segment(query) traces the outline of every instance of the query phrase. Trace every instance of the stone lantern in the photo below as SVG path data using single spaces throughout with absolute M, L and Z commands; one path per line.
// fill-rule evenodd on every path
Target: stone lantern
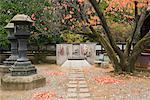
M 15 36 L 17 38 L 18 42 L 18 49 L 19 57 L 12 67 L 11 67 L 10 71 L 11 70 L 12 77 L 13 76 L 27 76 L 32 74 L 36 74 L 36 69 L 31 63 L 27 57 L 27 43 L 28 39 L 31 34 L 30 29 L 30 27 L 33 22 L 29 16 L 23 14 L 19 14 L 15 16 L 14 16 L 12 20 L 11 21 L 13 24 L 14 22 Z
M 14 29 L 15 37 L 17 38 L 18 42 L 18 49 L 19 57 L 12 67 L 10 68 L 11 74 L 6 75 L 2 77 L 1 81 L 2 87 L 2 89 L 9 90 L 25 90 L 32 89 L 43 86 L 46 84 L 46 78 L 41 75 L 37 74 L 37 71 L 34 65 L 33 66 L 31 62 L 27 57 L 27 43 L 28 39 L 31 34 L 30 29 L 30 27 L 33 22 L 29 16 L 27 15 L 22 14 L 18 14 L 12 18 L 11 23 L 14 23 Z
M 14 23 L 8 23 L 6 27 L 4 28 L 9 32 L 8 37 L 9 42 L 10 40 L 11 48 L 11 56 L 8 56 L 10 57 L 6 59 L 6 61 L 2 62 L 5 64 L 3 65 L 9 66 L 13 65 L 16 61 L 18 58 L 18 52 L 17 48 L 18 50 L 17 45 L 17 40 L 15 36 L 14 35 Z
M 12 65 L 15 63 L 18 58 L 17 48 L 18 50 L 17 45 L 17 40 L 15 36 L 14 35 L 14 23 L 8 23 L 5 27 L 5 28 L 8 32 L 9 33 L 8 36 L 8 40 L 10 41 L 11 47 L 11 56 L 8 57 L 10 58 L 7 58 L 4 62 L 3 60 L 3 65 L 0 66 L 0 72 L 5 73 L 11 72 L 9 70 L 9 69 L 11 66 Z

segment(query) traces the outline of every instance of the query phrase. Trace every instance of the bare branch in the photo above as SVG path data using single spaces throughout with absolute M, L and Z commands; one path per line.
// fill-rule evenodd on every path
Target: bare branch
M 113 48 L 112 47 L 107 39 L 102 34 L 100 34 L 98 32 L 96 32 L 92 26 L 90 26 L 90 29 L 91 29 L 92 33 L 95 34 L 98 40 L 102 45 L 103 46 L 107 53 L 110 60 L 110 59 L 113 65 L 115 65 L 115 66 L 112 67 L 116 67 L 113 69 L 118 70 L 122 68 L 119 68 L 119 67 L 121 67 L 121 66 L 116 66 L 116 65 L 119 65 L 119 59 L 117 57 L 116 53 L 115 52 Z M 117 68 L 118 67 L 118 68 Z
M 129 61 L 132 61 L 130 62 L 135 61 L 136 61 L 137 57 L 141 54 L 142 50 L 143 52 L 145 47 L 144 45 L 145 43 L 150 41 L 150 32 L 146 34 L 142 39 L 137 42 L 133 49 L 132 55 L 130 56 Z

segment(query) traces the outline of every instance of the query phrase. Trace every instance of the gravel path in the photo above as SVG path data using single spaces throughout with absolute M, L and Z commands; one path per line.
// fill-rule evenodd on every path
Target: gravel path
M 41 74 L 46 77 L 46 86 L 34 89 L 35 90 L 21 91 L 5 91 L 0 89 L 0 100 L 77 100 L 128 100 L 150 100 L 150 78 L 148 77 L 142 77 L 128 76 L 130 75 L 124 76 L 116 76 L 109 72 L 113 70 L 110 68 L 105 69 L 101 68 L 93 67 L 81 68 L 83 69 L 75 68 L 72 69 L 68 68 L 60 67 L 56 65 L 35 65 L 38 69 L 38 73 Z M 76 97 L 70 97 L 70 95 L 74 96 L 73 95 L 74 92 Z

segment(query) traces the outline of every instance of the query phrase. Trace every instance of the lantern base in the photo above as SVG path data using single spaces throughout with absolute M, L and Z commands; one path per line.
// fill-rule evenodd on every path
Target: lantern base
M 3 73 L 9 73 L 10 72 L 9 67 L 10 69 L 10 66 L 0 65 L 0 72 Z
M 46 78 L 41 75 L 37 74 L 32 75 L 28 76 L 11 76 L 10 74 L 6 74 L 8 75 L 3 76 L 1 80 L 1 88 L 4 90 L 28 90 L 44 86 L 46 83 Z
M 26 62 L 20 61 L 16 61 L 12 67 L 10 69 L 12 77 L 13 76 L 27 76 L 32 75 L 37 73 L 37 70 L 34 65 L 31 64 L 31 61 L 24 61 Z
M 9 66 L 13 65 L 17 60 L 18 58 L 18 56 L 12 55 L 4 61 L 3 62 L 4 65 Z
M 3 61 L 3 63 L 5 66 L 9 66 L 13 65 L 16 61 L 10 60 L 11 61 L 5 60 L 7 61 Z

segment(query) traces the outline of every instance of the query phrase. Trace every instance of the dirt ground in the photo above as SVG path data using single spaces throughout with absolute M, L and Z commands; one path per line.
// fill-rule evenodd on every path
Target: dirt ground
M 135 76 L 127 75 L 115 75 L 110 71 L 114 70 L 111 67 L 107 68 L 103 68 L 97 67 L 91 66 L 93 67 L 87 67 L 89 68 L 84 67 L 83 70 L 91 95 L 92 100 L 150 100 L 150 79 L 149 74 L 144 74 L 142 72 L 140 76 L 140 74 Z M 69 68 L 60 67 L 56 65 L 53 65 L 45 64 L 43 65 L 35 65 L 38 70 L 38 73 L 41 74 L 46 77 L 46 85 L 43 87 L 37 88 L 32 90 L 20 91 L 11 91 L 1 90 L 1 87 L 0 90 L 0 100 L 66 100 L 67 87 L 68 79 Z

